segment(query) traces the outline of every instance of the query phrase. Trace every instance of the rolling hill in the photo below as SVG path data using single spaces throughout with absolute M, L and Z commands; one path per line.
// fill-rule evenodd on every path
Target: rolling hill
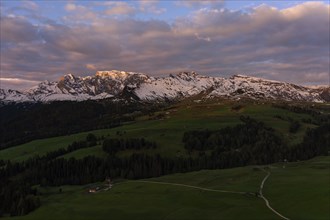
M 261 195 L 267 199 L 274 210 L 289 219 L 327 219 L 330 214 L 327 210 L 328 204 L 328 153 L 329 137 L 328 133 L 330 105 L 319 103 L 283 102 L 257 101 L 249 99 L 231 100 L 219 98 L 203 99 L 198 95 L 178 102 L 161 105 L 156 108 L 143 110 L 131 117 L 128 121 L 109 128 L 92 130 L 48 138 L 42 138 L 0 150 L 1 200 L 0 204 L 4 211 L 0 212 L 5 217 L 23 215 L 9 219 L 42 219 L 46 217 L 59 219 L 87 219 L 91 218 L 102 219 L 109 215 L 114 219 L 152 219 L 160 217 L 166 219 L 235 219 L 244 217 L 252 219 L 282 219 L 267 206 Z M 113 188 L 93 194 L 87 192 L 90 188 L 103 187 L 103 181 L 108 175 L 112 178 Z M 106 139 L 123 143 L 115 152 L 107 151 L 105 145 Z M 156 142 L 155 148 L 144 148 L 135 144 L 139 142 Z M 187 143 L 184 137 L 194 134 L 196 138 Z M 30 105 L 26 111 L 31 112 L 35 107 Z M 259 188 L 264 179 L 262 195 Z M 103 117 L 94 124 L 104 123 Z M 37 105 L 55 106 L 51 103 Z M 48 114 L 48 119 L 53 118 L 52 114 Z M 218 138 L 227 142 L 217 142 Z M 126 117 L 124 113 L 118 117 Z M 62 106 L 73 104 L 69 102 Z M 312 159 L 308 161 L 296 161 Z
M 102 183 L 96 183 L 91 185 L 50 187 L 40 188 L 42 206 L 26 216 L 20 217 L 2 218 L 7 220 L 34 219 L 105 219 L 111 217 L 111 219 L 202 219 L 282 219 L 269 210 L 262 199 L 254 195 L 259 189 L 262 180 L 266 174 L 254 166 L 230 169 L 218 170 L 206 170 L 182 174 L 176 174 L 145 180 L 152 182 L 134 181 L 123 181 L 115 182 L 111 190 L 91 194 L 86 192 L 93 186 L 102 185 Z M 304 220 L 317 219 L 324 220 L 330 217 L 328 196 L 330 192 L 328 185 L 330 178 L 328 174 L 330 157 L 319 157 L 308 161 L 293 163 L 280 163 L 269 165 L 271 174 L 264 187 L 264 195 L 278 212 L 290 219 L 300 219 Z M 216 191 L 210 191 L 171 184 L 184 184 L 211 189 Z M 249 192 L 244 194 L 223 193 L 215 190 L 227 190 Z M 153 182 L 165 183 L 159 185 Z

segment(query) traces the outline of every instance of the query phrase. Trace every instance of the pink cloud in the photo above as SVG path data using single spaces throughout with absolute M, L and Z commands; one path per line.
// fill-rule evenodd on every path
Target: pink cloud
M 59 22 L 45 22 L 37 26 L 24 17 L 13 17 L 5 16 L 1 17 L 1 59 L 0 65 L 2 77 L 9 78 L 19 78 L 33 80 L 55 80 L 65 73 L 70 72 L 80 75 L 94 74 L 96 69 L 120 69 L 148 73 L 154 75 L 161 75 L 188 69 L 212 75 L 229 75 L 238 73 L 261 76 L 267 78 L 300 83 L 306 83 L 310 82 L 324 84 L 325 77 L 329 70 L 329 4 L 316 2 L 310 3 L 304 3 L 281 10 L 264 5 L 256 8 L 249 12 L 237 11 L 232 11 L 222 8 L 207 8 L 199 9 L 187 16 L 179 18 L 171 23 L 160 20 L 140 20 L 133 17 L 127 17 L 119 18 L 95 12 L 92 8 L 77 5 L 74 1 L 67 4 L 69 11 L 67 17 Z M 103 10 L 112 10 L 109 14 L 114 15 L 129 13 L 129 8 L 134 6 L 127 3 L 106 2 Z M 158 3 L 142 3 L 133 10 L 141 10 L 140 6 L 147 8 Z M 315 81 L 311 78 L 315 74 Z

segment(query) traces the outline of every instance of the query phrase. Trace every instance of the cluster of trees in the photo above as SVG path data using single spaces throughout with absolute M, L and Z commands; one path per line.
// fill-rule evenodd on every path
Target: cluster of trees
M 296 133 L 299 129 L 301 127 L 301 123 L 297 120 L 294 119 L 290 117 L 287 117 L 279 115 L 276 115 L 273 117 L 278 118 L 282 120 L 287 121 L 290 123 L 289 126 L 289 132 L 292 133 Z
M 320 125 L 326 123 L 330 123 L 330 118 L 329 114 L 323 114 L 322 111 L 322 107 L 318 106 L 317 108 L 314 106 L 306 106 L 305 104 L 302 106 L 297 105 L 279 104 L 273 104 L 273 108 L 274 107 L 282 109 L 289 110 L 289 111 L 301 114 L 306 114 L 311 116 L 310 118 L 306 118 L 302 119 L 302 122 L 307 123 L 318 125 Z
M 240 104 L 236 104 L 232 106 L 231 109 L 231 110 L 236 111 L 238 111 L 242 109 L 243 107 L 244 109 L 244 105 Z
M 288 158 L 292 161 L 301 160 L 305 160 L 321 155 L 330 155 L 330 123 L 326 123 L 314 129 L 309 129 L 307 130 L 305 136 L 304 134 L 303 142 L 298 144 L 291 148 L 287 151 Z
M 303 142 L 294 146 L 289 148 L 280 136 L 278 136 L 274 130 L 265 126 L 264 124 L 248 117 L 242 117 L 241 119 L 244 123 L 233 127 L 229 127 L 214 131 L 204 130 L 206 131 L 190 131 L 184 133 L 183 140 L 186 149 L 190 151 L 195 150 L 202 152 L 209 150 L 211 151 L 210 160 L 217 163 L 216 167 L 222 167 L 252 164 L 266 164 L 280 161 L 286 159 L 290 161 L 303 160 L 311 158 L 320 155 L 327 155 L 330 150 L 330 136 L 329 132 L 330 128 L 330 123 L 323 124 L 315 129 L 309 129 L 304 136 Z M 226 162 L 227 161 L 226 157 L 231 157 L 230 161 Z
M 166 106 L 166 103 L 162 104 L 161 103 L 149 104 L 138 102 L 132 102 L 105 100 L 87 100 L 89 101 L 77 102 L 66 101 L 46 103 L 19 103 L 7 104 L 0 107 L 1 122 L 0 131 L 1 135 L 0 140 L 0 149 L 3 149 L 37 139 L 64 135 L 97 129 L 111 128 L 122 125 L 123 122 L 133 121 L 138 116 L 142 114 L 148 114 Z
M 272 128 L 268 128 L 261 122 L 259 122 L 251 118 L 242 116 L 240 119 L 244 123 L 231 127 L 227 127 L 219 130 L 213 131 L 208 130 L 200 131 L 191 131 L 185 132 L 183 136 L 183 140 L 186 149 L 190 151 L 195 150 L 201 151 L 212 150 L 212 153 L 219 155 L 220 153 L 229 151 L 248 150 L 250 154 L 255 154 L 266 153 L 260 151 L 265 150 L 263 146 L 268 146 L 269 150 L 276 149 L 284 146 L 280 137 L 276 134 Z
M 40 200 L 37 194 L 37 190 L 31 188 L 30 184 L 20 181 L 16 181 L 7 180 L 3 181 L 0 181 L 0 217 L 5 214 L 10 214 L 11 216 L 24 215 L 32 211 L 40 206 Z
M 89 133 L 86 137 L 86 139 L 84 140 L 79 141 L 75 141 L 68 145 L 67 148 L 60 148 L 54 151 L 49 152 L 44 156 L 40 158 L 42 158 L 46 160 L 50 160 L 77 150 L 79 149 L 91 147 L 97 145 L 97 137 L 93 134 Z
M 136 138 L 122 139 L 110 138 L 104 140 L 102 145 L 102 149 L 106 152 L 110 154 L 114 154 L 120 151 L 128 149 L 133 149 L 137 150 L 144 149 L 155 149 L 157 146 L 156 142 L 152 142 L 148 141 L 143 138 Z
M 301 143 L 289 148 L 273 129 L 267 127 L 262 123 L 248 117 L 241 117 L 243 123 L 233 127 L 220 129 L 216 131 L 192 131 L 184 133 L 183 139 L 186 149 L 190 151 L 197 150 L 201 152 L 210 151 L 197 157 L 177 158 L 166 158 L 159 155 L 132 154 L 131 156 L 123 158 L 117 157 L 115 153 L 121 150 L 128 149 L 154 148 L 157 144 L 143 139 L 104 139 L 103 149 L 110 154 L 105 158 L 99 158 L 91 156 L 80 159 L 61 159 L 57 157 L 81 148 L 95 145 L 99 141 L 94 135 L 89 134 L 84 141 L 71 143 L 67 148 L 51 152 L 44 156 L 37 156 L 22 162 L 13 162 L 0 160 L 0 214 L 24 215 L 40 206 L 39 193 L 32 186 L 38 185 L 45 186 L 58 186 L 66 184 L 85 184 L 104 180 L 105 177 L 135 179 L 154 177 L 173 173 L 193 171 L 203 169 L 217 169 L 258 164 L 268 164 L 286 159 L 292 161 L 309 159 L 316 156 L 330 154 L 330 123 L 323 123 L 318 127 L 307 131 Z
M 296 133 L 299 129 L 301 127 L 301 123 L 299 121 L 295 120 L 290 120 L 289 131 L 291 133 Z
M 40 200 L 37 194 L 37 190 L 30 187 L 35 183 L 45 185 L 44 181 L 38 181 L 39 177 L 29 174 L 32 174 L 26 170 L 33 170 L 37 166 L 43 165 L 52 160 L 58 157 L 74 151 L 78 149 L 95 146 L 97 142 L 96 136 L 92 134 L 88 134 L 85 140 L 81 141 L 75 141 L 66 148 L 61 148 L 57 150 L 47 153 L 44 157 L 37 156 L 26 161 L 21 163 L 12 163 L 9 161 L 0 160 L 0 174 L 1 178 L 3 178 L 0 182 L 0 216 L 3 214 L 9 214 L 12 216 L 20 215 L 24 215 L 32 211 L 40 206 Z M 13 180 L 9 178 L 18 174 L 23 173 L 24 177 L 24 172 L 28 172 L 27 176 L 22 179 Z

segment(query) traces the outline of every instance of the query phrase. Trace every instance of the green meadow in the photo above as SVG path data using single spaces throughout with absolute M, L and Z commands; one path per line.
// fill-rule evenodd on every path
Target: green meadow
M 238 119 L 243 115 L 250 116 L 265 123 L 266 125 L 275 129 L 279 135 L 286 139 L 289 144 L 295 144 L 300 142 L 307 128 L 315 126 L 301 122 L 301 126 L 297 133 L 289 133 L 289 121 L 281 119 L 274 116 L 290 117 L 299 121 L 312 117 L 305 114 L 300 114 L 273 107 L 269 104 L 242 104 L 243 107 L 236 111 L 232 108 L 237 104 L 230 102 L 226 102 L 196 103 L 192 102 L 188 103 L 182 103 L 155 113 L 153 116 L 144 116 L 137 118 L 134 122 L 118 127 L 110 129 L 97 130 L 64 136 L 37 140 L 17 146 L 6 149 L 0 151 L 0 159 L 16 161 L 23 161 L 36 155 L 44 155 L 48 152 L 61 148 L 65 148 L 74 141 L 86 139 L 85 138 L 88 133 L 92 133 L 99 137 L 106 136 L 122 138 L 131 137 L 143 137 L 151 141 L 155 141 L 158 146 L 156 149 L 150 149 L 145 151 L 145 153 L 152 154 L 159 154 L 166 157 L 188 156 L 183 147 L 182 138 L 184 131 L 206 129 L 214 130 L 228 126 L 232 126 L 242 122 Z M 92 155 L 99 157 L 105 156 L 100 146 L 91 148 L 78 150 L 65 156 L 65 158 L 72 157 L 82 158 L 83 156 Z M 128 151 L 120 153 L 120 156 L 127 156 L 135 151 Z
M 29 219 L 33 220 L 40 219 L 191 219 L 254 219 L 269 220 L 281 218 L 269 209 L 258 195 L 260 185 L 267 173 L 259 168 L 267 168 L 271 173 L 264 186 L 263 193 L 273 208 L 284 216 L 290 219 L 308 220 L 313 219 L 330 219 L 330 156 L 326 157 L 318 157 L 308 161 L 285 163 L 279 163 L 260 167 L 252 166 L 218 170 L 204 170 L 186 173 L 180 173 L 143 180 L 115 180 L 113 187 L 109 190 L 92 193 L 87 192 L 90 187 L 105 183 L 97 183 L 81 186 L 42 187 L 36 186 L 41 194 L 41 207 L 25 216 L 17 217 L 6 217 L 2 219 Z M 287 142 L 289 146 L 301 142 L 304 134 L 309 127 L 314 129 L 315 125 L 302 122 L 311 119 L 311 115 L 295 113 L 284 109 L 276 108 L 268 103 L 240 103 L 239 109 L 236 102 L 220 102 L 196 103 L 192 101 L 175 105 L 149 115 L 142 116 L 127 124 L 111 129 L 96 130 L 69 135 L 37 140 L 0 151 L 0 159 L 16 161 L 22 161 L 37 155 L 41 156 L 60 148 L 65 148 L 74 141 L 84 140 L 89 132 L 99 137 L 134 138 L 144 138 L 157 143 L 157 149 L 144 149 L 143 152 L 150 155 L 159 154 L 165 157 L 186 157 L 191 156 L 184 148 L 182 137 L 185 131 L 206 129 L 213 130 L 241 123 L 240 116 L 249 116 L 264 123 L 275 130 L 277 134 Z M 67 159 L 72 158 L 81 159 L 90 155 L 102 158 L 108 156 L 102 149 L 100 140 L 96 146 L 76 150 L 60 157 Z M 289 133 L 290 124 L 287 117 L 301 122 L 301 126 L 296 133 Z M 121 157 L 126 157 L 138 151 L 127 150 L 117 153 Z M 242 194 L 216 191 L 211 190 L 242 192 Z M 188 186 L 176 185 L 183 184 Z
M 253 194 L 259 190 L 260 184 L 266 173 L 254 166 L 229 169 L 217 170 L 204 170 L 195 172 L 174 174 L 145 180 L 166 183 L 175 183 L 201 187 L 209 189 L 237 191 L 247 192 L 252 194 L 238 194 L 210 191 L 175 185 L 159 184 L 151 182 L 129 181 L 122 180 L 115 183 L 111 190 L 94 193 L 87 193 L 88 186 L 67 186 L 40 188 L 42 206 L 25 216 L 19 217 L 3 218 L 12 220 L 61 219 L 197 219 L 263 219 L 282 219 L 268 209 L 263 200 Z M 264 166 L 269 168 L 271 174 L 264 187 L 264 196 L 270 201 L 270 205 L 277 211 L 289 219 L 315 220 L 330 219 L 330 189 L 329 185 L 330 179 L 330 156 L 314 158 L 308 161 L 288 163 L 281 163 Z M 63 192 L 58 192 L 61 187 Z

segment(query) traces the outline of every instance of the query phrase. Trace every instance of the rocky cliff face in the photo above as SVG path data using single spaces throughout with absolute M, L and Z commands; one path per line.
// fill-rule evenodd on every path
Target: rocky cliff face
M 64 100 L 81 101 L 91 99 L 116 98 L 131 98 L 150 101 L 154 100 L 175 99 L 181 99 L 202 93 L 204 94 L 204 98 L 220 97 L 235 98 L 246 97 L 254 99 L 264 99 L 294 101 L 323 102 L 330 101 L 330 87 L 321 87 L 311 88 L 283 82 L 269 80 L 241 75 L 236 75 L 229 78 L 203 76 L 193 72 L 184 72 L 166 77 L 151 77 L 145 74 L 112 70 L 113 71 L 99 71 L 93 76 L 81 77 L 77 77 L 71 74 L 64 75 L 58 82 L 51 82 L 45 81 L 34 87 L 23 92 L 12 90 L 0 90 L 0 101 L 7 102 L 31 102 L 38 101 L 45 102 L 59 100 Z

